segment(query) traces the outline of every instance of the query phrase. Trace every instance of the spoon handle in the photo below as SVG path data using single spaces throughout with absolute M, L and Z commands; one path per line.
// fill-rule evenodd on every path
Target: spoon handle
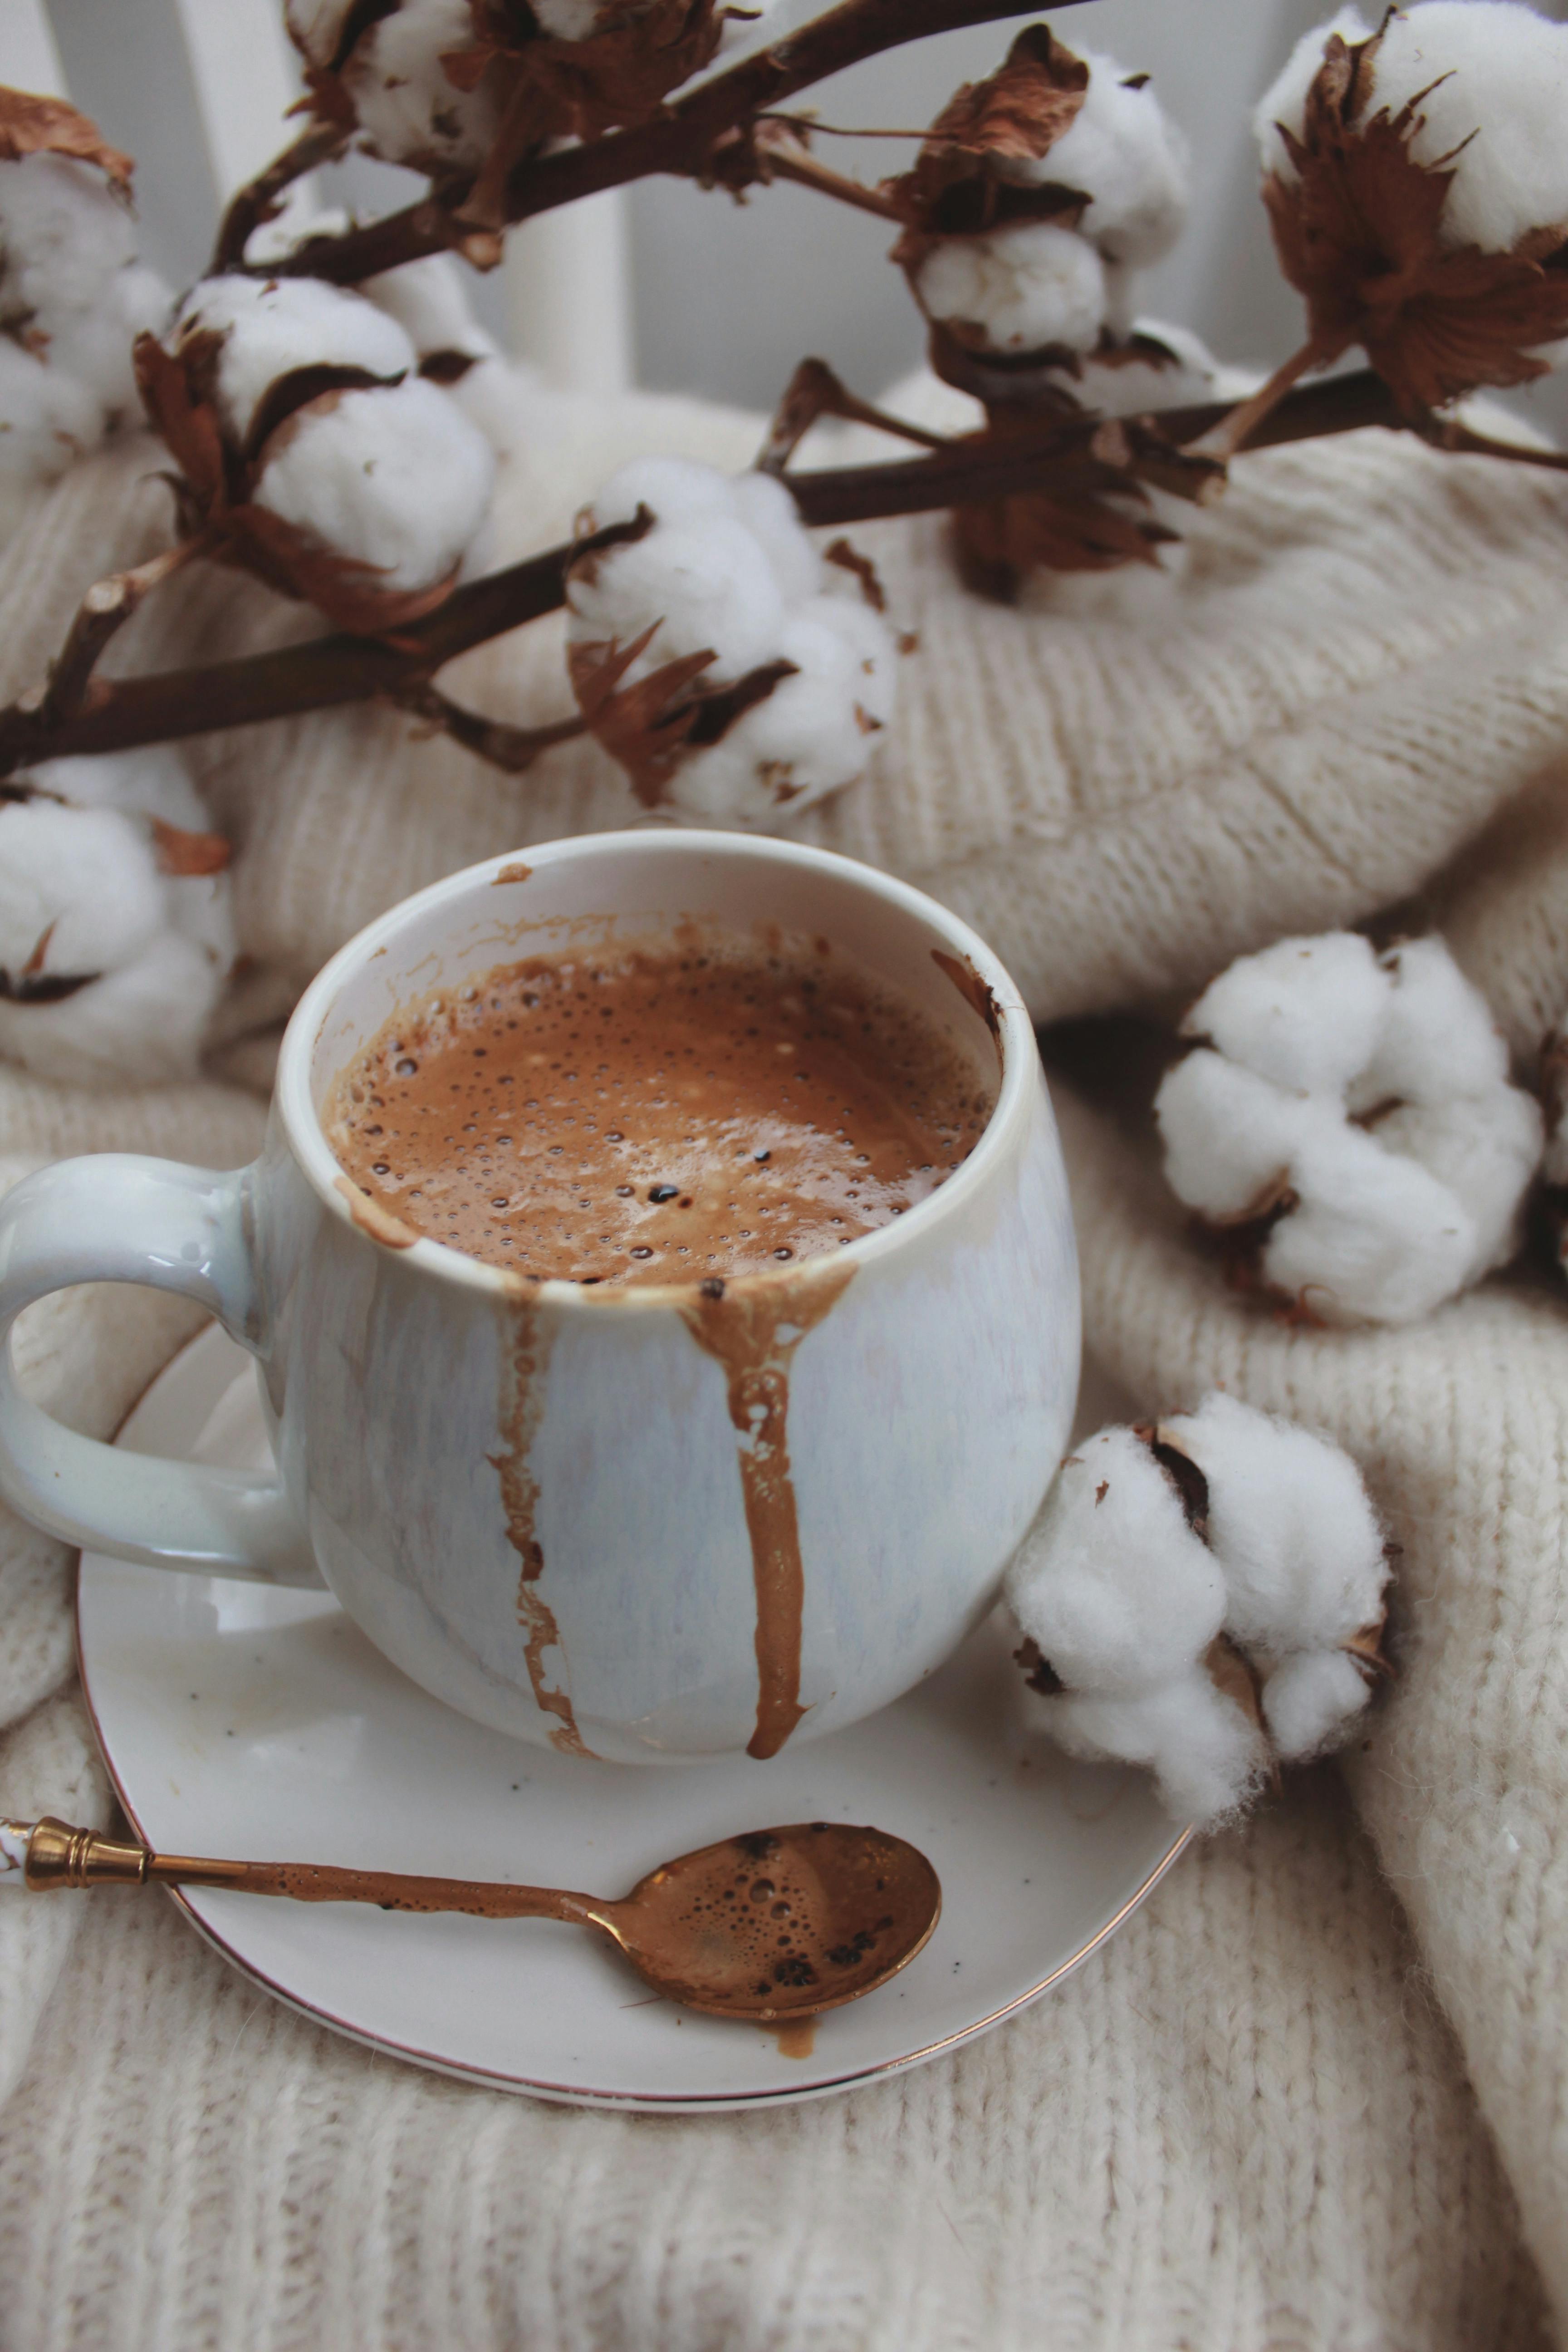
M 549 1917 L 605 1929 L 606 1906 L 566 1890 L 375 1872 L 301 1864 L 218 1860 L 156 1853 L 138 1843 L 118 1841 L 47 1817 L 33 1824 L 0 1820 L 0 1887 L 24 1885 L 31 1891 L 89 1887 L 101 1884 L 177 1884 L 219 1887 L 308 1902 L 358 1902 L 406 1912 L 458 1912 L 490 1917 Z

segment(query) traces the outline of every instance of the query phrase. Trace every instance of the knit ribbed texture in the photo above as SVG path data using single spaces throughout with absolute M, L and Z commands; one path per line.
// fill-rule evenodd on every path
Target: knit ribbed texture
M 1567 1680 L 1561 1576 L 1568 1429 L 1568 1303 L 1493 1286 L 1415 1331 L 1384 1336 L 1284 1332 L 1217 1286 L 1133 1149 L 1068 1106 L 1091 1343 L 1110 1378 L 1143 1411 L 1193 1401 L 1215 1381 L 1326 1429 L 1361 1460 L 1400 1537 L 1405 1672 L 1349 1783 L 1330 1767 L 1299 1777 L 1251 1828 L 1194 1851 L 1081 1973 L 1007 2029 L 908 2078 L 795 2111 L 683 2121 L 560 2112 L 424 2075 L 310 2028 L 227 1970 L 157 1896 L 8 1902 L 0 1917 L 0 2345 L 25 2352 L 525 2347 L 525 2352 L 1119 2352 L 1537 2349 L 1552 2342 L 1535 2263 L 1568 2312 Z M 1568 646 L 1558 617 L 1563 486 L 1372 435 L 1244 461 L 1229 499 L 1194 520 L 1191 580 L 1152 619 L 984 607 L 953 584 L 934 520 L 868 530 L 900 625 L 919 631 L 898 723 L 872 776 L 798 829 L 931 887 L 987 932 L 1044 1015 L 1192 986 L 1233 951 L 1428 892 L 1522 1048 L 1568 1000 L 1567 835 L 1552 783 L 1568 728 Z M 250 973 L 224 1013 L 218 1083 L 103 1097 L 0 1076 L 0 1184 L 54 1154 L 115 1147 L 236 1165 L 258 1146 L 268 1024 L 340 940 L 407 890 L 481 855 L 638 814 L 598 750 L 577 744 L 509 779 L 386 713 L 359 711 L 206 739 L 193 763 L 240 849 L 235 881 Z M 102 1821 L 108 1801 L 72 1685 L 68 1554 L 0 1513 L 0 1811 Z M 86 581 L 160 544 L 168 507 L 147 445 L 78 467 L 0 562 L 0 691 L 38 676 Z M 756 423 L 668 400 L 574 407 L 528 395 L 528 455 L 510 469 L 492 555 L 549 544 L 616 462 L 649 446 L 744 464 Z M 195 1320 L 188 1307 L 119 1289 L 45 1303 L 21 1333 L 28 1383 L 79 1427 L 107 1432 Z M 310 618 L 205 567 L 139 614 L 112 666 L 173 666 L 310 631 Z M 557 621 L 471 655 L 443 682 L 479 708 L 534 723 L 565 708 Z

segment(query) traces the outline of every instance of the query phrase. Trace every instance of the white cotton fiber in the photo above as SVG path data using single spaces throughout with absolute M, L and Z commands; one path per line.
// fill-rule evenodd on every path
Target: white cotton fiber
M 1163 344 L 1167 356 L 1162 359 L 1151 352 L 1114 362 L 1102 352 L 1091 352 L 1060 373 L 1062 384 L 1086 411 L 1100 415 L 1131 416 L 1205 403 L 1215 398 L 1218 364 L 1195 335 L 1160 324 L 1142 329 L 1147 341 Z
M 1234 962 L 1202 995 L 1181 1024 L 1184 1035 L 1209 1039 L 1221 1053 L 1284 1087 L 1314 1093 L 1339 1093 L 1351 1082 L 1373 1053 L 1386 1015 L 1391 982 L 1366 940 L 1352 933 L 1332 933 L 1315 938 L 1291 938 Z
M 416 377 L 395 387 L 324 394 L 291 416 L 268 440 L 254 494 L 255 501 L 296 526 L 327 549 L 374 569 L 388 592 L 429 587 L 452 574 L 485 518 L 495 484 L 495 453 L 479 431 L 437 386 Z
M 1267 1282 L 1326 1321 L 1403 1324 L 1419 1320 L 1464 1286 L 1478 1249 L 1476 1224 L 1451 1192 L 1422 1167 L 1384 1150 L 1373 1137 L 1354 1127 L 1325 1125 L 1309 1134 L 1292 1162 L 1292 1183 L 1300 1205 L 1269 1231 L 1260 1265 Z
M 206 1020 L 235 959 L 229 876 L 170 874 L 152 818 L 191 834 L 207 830 L 205 811 L 173 751 L 158 750 L 49 762 L 24 780 L 35 797 L 0 806 L 0 1056 L 67 1083 L 122 1084 L 188 1076 L 195 1072 Z M 48 992 L 73 980 L 85 983 L 59 996 Z
M 1450 159 L 1455 174 L 1441 217 L 1444 241 L 1505 252 L 1532 229 L 1554 226 L 1568 232 L 1568 28 L 1512 0 L 1422 0 L 1422 4 L 1390 16 L 1377 52 L 1367 112 L 1399 110 L 1418 97 L 1421 121 L 1409 144 L 1415 161 L 1431 166 Z
M 1180 1493 L 1146 1445 L 1131 1429 L 1112 1428 L 1089 1439 L 1062 1465 L 1047 1500 L 1008 1571 L 1005 1590 L 1018 1622 L 1064 1683 L 1076 1691 L 1141 1692 L 1186 1671 L 1205 1651 L 1225 1621 L 1226 1590 L 1221 1571 L 1205 1544 L 1188 1526 Z
M 86 385 L 63 369 L 50 368 L 10 339 L 0 335 L 0 476 L 17 482 L 51 481 L 102 437 L 106 423 L 105 408 Z
M 398 9 L 371 25 L 360 37 L 342 71 L 361 129 L 373 151 L 387 163 L 472 173 L 482 163 L 500 124 L 490 75 L 470 91 L 462 91 L 449 79 L 441 61 L 443 56 L 474 47 L 474 18 L 468 0 L 402 0 Z
M 858 777 L 895 709 L 897 654 L 890 633 L 848 571 L 824 563 L 783 483 L 756 472 L 734 478 L 691 461 L 647 457 L 625 466 L 605 486 L 584 522 L 593 529 L 634 520 L 641 509 L 655 520 L 641 539 L 588 556 L 571 572 L 567 591 L 569 639 L 577 647 L 629 647 L 652 630 L 647 645 L 620 681 L 632 685 L 671 660 L 706 651 L 715 656 L 701 684 L 726 685 L 778 661 L 794 668 L 710 746 L 689 750 L 667 788 L 668 806 L 693 821 L 768 825 Z
M 1261 1703 L 1264 1717 L 1276 1754 L 1285 1762 L 1307 1761 L 1342 1744 L 1356 1720 L 1364 1711 L 1371 1695 L 1370 1678 L 1352 1655 L 1341 1649 L 1304 1653 L 1284 1659 L 1264 1683 Z
M 1218 1224 L 1243 1221 L 1271 1208 L 1289 1179 L 1297 1150 L 1315 1113 L 1313 1106 L 1212 1049 L 1199 1048 L 1172 1067 L 1155 1096 L 1154 1111 L 1165 1153 L 1165 1176 L 1182 1202 Z
M 1226 1629 L 1248 1653 L 1272 1658 L 1300 1649 L 1336 1647 L 1379 1618 L 1387 1574 L 1383 1532 L 1355 1464 L 1341 1449 L 1307 1430 L 1215 1391 L 1195 1412 L 1163 1421 L 1159 1433 L 1197 1465 L 1208 1485 L 1207 1539 L 1226 1579 Z
M 977 331 L 987 349 L 1005 352 L 1030 352 L 1054 346 L 1087 352 L 1097 343 L 1107 315 L 1104 268 L 1097 249 L 1086 237 L 1052 223 L 1030 223 L 1003 228 L 986 236 L 941 238 L 916 269 L 913 287 L 922 310 L 932 320 Z
M 134 228 L 131 214 L 97 167 L 51 153 L 37 153 L 0 166 L 0 317 L 11 323 L 45 309 L 89 309 L 100 297 L 110 276 L 134 257 Z
M 1336 33 L 1352 47 L 1370 39 L 1373 30 L 1355 6 L 1344 6 L 1323 24 L 1300 37 L 1283 68 L 1258 101 L 1253 115 L 1253 126 L 1263 170 L 1291 184 L 1297 176 L 1279 129 L 1282 124 L 1299 142 L 1303 139 L 1307 98 L 1322 65 L 1328 42 Z
M 1544 1122 L 1539 1104 L 1521 1089 L 1500 1083 L 1486 1095 L 1458 1097 L 1446 1103 L 1402 1106 L 1376 1122 L 1370 1133 L 1383 1149 L 1420 1165 L 1458 1200 L 1472 1224 L 1475 1236 L 1464 1279 L 1468 1284 L 1510 1259 L 1520 1247 L 1524 1201 L 1544 1149 Z
M 1090 71 L 1084 103 L 1072 122 L 1039 162 L 1004 166 L 1010 177 L 1035 183 L 1060 183 L 1091 198 L 1079 226 L 1107 261 L 1145 267 L 1162 258 L 1176 241 L 1184 221 L 1189 192 L 1189 150 L 1182 132 L 1164 112 L 1151 85 L 1105 55 L 1080 52 Z
M 259 404 L 276 380 L 303 368 L 323 365 L 358 368 L 378 377 L 397 378 L 415 371 L 417 356 L 404 328 L 374 303 L 318 280 L 301 278 L 270 279 L 229 275 L 200 281 L 183 306 L 175 328 L 176 348 L 208 331 L 223 337 L 217 362 L 216 396 L 221 425 L 236 444 L 244 444 Z
M 1066 1751 L 1089 1761 L 1119 1761 L 1151 1768 L 1165 1807 L 1175 1819 L 1212 1832 L 1237 1815 L 1255 1792 L 1268 1767 L 1266 1743 L 1239 1706 L 1218 1689 L 1200 1665 L 1171 1681 L 1143 1692 L 1122 1696 L 1068 1692 L 1044 1702 L 1046 1728 Z
M 1379 959 L 1394 985 L 1376 1045 L 1349 1092 L 1349 1107 L 1357 1113 L 1391 1099 L 1434 1104 L 1458 1095 L 1482 1094 L 1508 1080 L 1508 1052 L 1484 996 L 1462 973 L 1442 939 L 1434 936 L 1403 943 Z
M 495 355 L 498 346 L 477 322 L 468 299 L 460 264 L 450 255 L 435 253 L 364 280 L 358 291 L 401 326 L 421 362 L 434 354 L 453 352 L 478 360 Z

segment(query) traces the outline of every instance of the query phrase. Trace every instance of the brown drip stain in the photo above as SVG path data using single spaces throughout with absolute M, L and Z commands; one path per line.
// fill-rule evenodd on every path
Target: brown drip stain
M 512 861 L 502 866 L 493 877 L 492 887 L 497 887 L 522 883 L 530 878 L 533 870 L 531 866 L 521 861 Z
M 1002 1055 L 1000 1009 L 994 992 L 989 984 L 966 959 L 962 960 L 943 950 L 931 950 L 932 959 L 984 1022 L 995 1045 L 999 1061 Z
M 346 1202 L 354 1223 L 374 1239 L 388 1247 L 402 1250 L 412 1246 L 422 1237 L 417 1232 L 345 1177 L 340 1176 L 334 1180 L 334 1187 Z
M 812 2016 L 789 2021 L 773 2030 L 781 2056 L 794 2060 L 805 2060 L 814 2055 L 817 2020 Z
M 554 1649 L 564 1667 L 565 1655 L 554 1614 L 538 1588 L 546 1562 L 535 1528 L 541 1488 L 527 1462 L 543 1414 L 546 1374 L 552 1334 L 542 1332 L 533 1306 L 520 1304 L 513 1308 L 510 1348 L 503 1338 L 504 1381 L 500 1419 L 509 1451 L 489 1458 L 500 1477 L 509 1541 L 521 1560 L 516 1611 L 525 1633 L 525 1660 L 534 1699 L 542 1712 L 558 1718 L 550 1734 L 551 1744 L 563 1752 L 581 1756 L 592 1755 L 578 1731 L 568 1685 L 552 1682 L 544 1666 L 545 1652 Z
M 795 1278 L 728 1287 L 721 1281 L 707 1282 L 681 1313 L 699 1345 L 722 1367 L 726 1380 L 730 1419 L 740 1435 L 739 1462 L 756 1595 L 755 1648 L 760 1683 L 756 1725 L 746 1752 L 762 1761 L 778 1755 L 806 1711 L 799 1703 L 805 1583 L 787 1433 L 790 1362 L 802 1339 L 826 1318 L 854 1276 L 854 1265 L 829 1263 Z

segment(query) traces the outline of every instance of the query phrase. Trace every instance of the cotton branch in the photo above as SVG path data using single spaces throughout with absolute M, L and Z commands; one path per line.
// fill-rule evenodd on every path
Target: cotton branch
M 737 191 L 763 177 L 752 145 L 757 117 L 854 63 L 935 34 L 1035 14 L 1039 0 L 844 0 L 842 5 L 717 74 L 641 124 L 531 159 L 515 171 L 507 193 L 507 223 L 515 224 L 603 190 L 657 173 L 721 183 Z M 274 270 L 354 284 L 417 257 L 463 246 L 468 233 L 460 214 L 431 194 L 405 210 L 335 236 L 310 239 Z M 1084 0 L 1055 0 L 1058 6 L 1084 5 Z
M 350 133 L 342 125 L 315 121 L 254 180 L 237 191 L 224 214 L 208 274 L 216 275 L 242 267 L 247 247 L 255 230 L 278 215 L 281 197 L 289 187 L 318 167 L 337 160 L 347 147 Z
M 198 668 L 89 684 L 80 708 L 62 714 L 36 692 L 0 712 L 0 776 L 50 758 L 114 751 L 371 700 L 408 706 L 447 661 L 563 605 L 568 565 L 577 555 L 639 534 L 636 521 L 548 551 L 460 587 L 436 611 L 384 639 L 338 632 L 299 645 Z M 958 440 L 913 458 L 783 476 L 807 526 L 834 528 L 1052 489 L 1085 463 L 1100 418 L 1041 420 L 1038 437 Z M 1411 429 L 1381 378 L 1365 371 L 1300 387 L 1279 403 L 1249 443 L 1250 449 L 1373 426 Z M 1212 403 L 1145 420 L 1181 451 L 1226 424 L 1235 404 Z

